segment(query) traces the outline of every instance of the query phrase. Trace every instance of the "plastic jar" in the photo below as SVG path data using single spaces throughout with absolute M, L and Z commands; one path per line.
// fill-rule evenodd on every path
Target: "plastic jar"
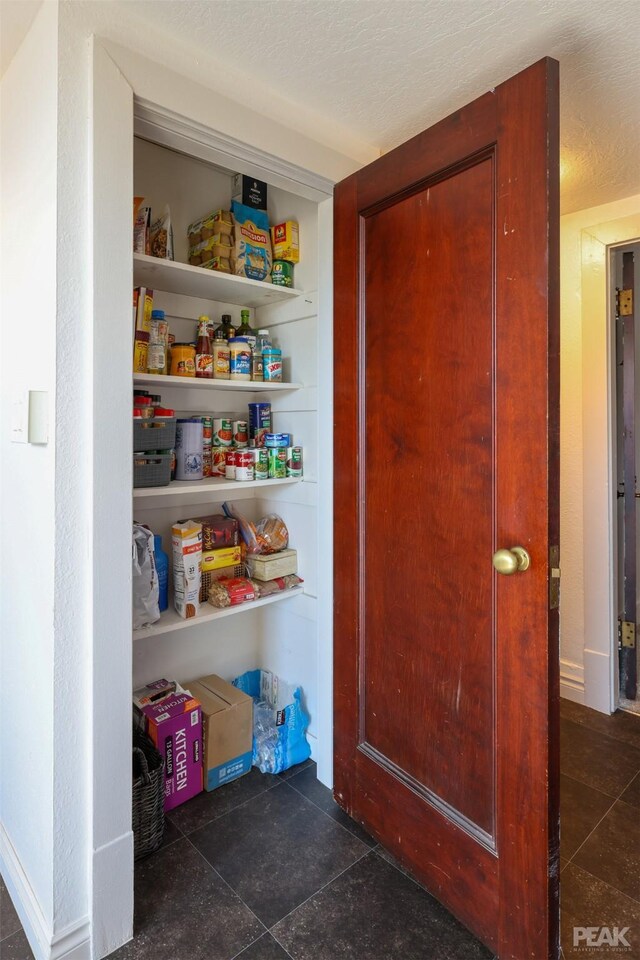
M 233 381 L 251 381 L 251 349 L 247 338 L 235 337 L 228 340 L 229 354 L 229 379 Z
M 263 376 L 265 382 L 282 382 L 282 351 L 278 348 L 271 347 L 264 350 L 263 357 Z
M 170 373 L 173 376 L 188 377 L 195 377 L 195 361 L 196 349 L 194 344 L 190 343 L 173 343 L 171 350 L 171 364 Z
M 157 375 L 164 375 L 167 371 L 167 351 L 166 344 L 161 341 L 153 341 L 148 344 L 147 355 L 147 373 Z
M 220 379 L 229 380 L 230 374 L 230 352 L 228 344 L 226 340 L 221 338 L 216 338 L 213 343 L 212 351 L 213 355 L 213 375 L 215 379 Z

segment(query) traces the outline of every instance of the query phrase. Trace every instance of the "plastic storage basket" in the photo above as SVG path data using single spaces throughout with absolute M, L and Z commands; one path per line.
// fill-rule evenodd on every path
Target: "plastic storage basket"
M 149 739 L 138 731 L 133 732 L 133 783 L 132 816 L 134 839 L 134 860 L 142 859 L 157 850 L 162 844 L 164 829 L 164 761 Z
M 167 451 L 175 447 L 176 427 L 176 418 L 163 418 L 159 417 L 140 421 L 135 420 L 133 426 L 133 451 L 141 451 L 158 450 Z
M 134 454 L 134 488 L 141 487 L 148 487 L 168 485 L 171 478 L 171 452 L 163 453 Z

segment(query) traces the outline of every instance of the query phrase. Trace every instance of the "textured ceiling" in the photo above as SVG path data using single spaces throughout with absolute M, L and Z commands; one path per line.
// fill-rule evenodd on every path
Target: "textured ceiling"
M 386 151 L 546 54 L 561 60 L 562 209 L 566 212 L 640 193 L 640 1 L 632 0 L 316 0 L 67 0 L 61 6 L 98 34 L 139 51 L 231 97 L 266 113 L 332 146 L 351 145 L 351 156 L 357 156 L 357 142 Z

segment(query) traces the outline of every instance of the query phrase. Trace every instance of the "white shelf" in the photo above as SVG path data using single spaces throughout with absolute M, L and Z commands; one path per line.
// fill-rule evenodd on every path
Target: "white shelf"
M 267 383 L 255 381 L 246 382 L 211 379 L 213 380 L 191 377 L 184 377 L 135 373 L 133 380 L 134 384 L 143 387 L 147 385 L 196 389 L 232 391 L 249 393 L 283 391 L 291 391 L 301 389 L 303 384 L 281 382 Z
M 302 291 L 271 284 L 173 261 L 160 259 L 140 254 L 133 254 L 134 286 L 145 286 L 154 290 L 248 307 L 259 307 L 295 298 L 301 295 Z
M 133 631 L 133 641 L 183 629 L 190 628 L 219 619 L 251 610 L 288 599 L 303 593 L 303 587 L 299 586 L 259 600 L 224 608 L 215 608 L 207 603 L 201 605 L 199 615 L 188 620 L 180 617 L 174 609 L 168 609 L 155 624 Z
M 152 498 L 170 496 L 175 493 L 208 492 L 222 492 L 242 489 L 261 488 L 270 486 L 297 483 L 301 482 L 300 478 L 269 479 L 265 480 L 242 481 L 230 480 L 215 477 L 196 481 L 172 481 L 168 485 L 160 487 L 150 487 L 134 488 L 133 494 L 135 498 Z

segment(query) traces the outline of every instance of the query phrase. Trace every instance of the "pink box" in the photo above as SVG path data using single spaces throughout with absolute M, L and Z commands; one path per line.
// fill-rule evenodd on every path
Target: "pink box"
M 146 732 L 165 761 L 164 807 L 166 811 L 174 808 L 201 792 L 203 787 L 202 746 L 202 715 L 200 702 L 186 693 L 175 693 L 156 703 L 143 707 L 142 712 L 146 719 Z

